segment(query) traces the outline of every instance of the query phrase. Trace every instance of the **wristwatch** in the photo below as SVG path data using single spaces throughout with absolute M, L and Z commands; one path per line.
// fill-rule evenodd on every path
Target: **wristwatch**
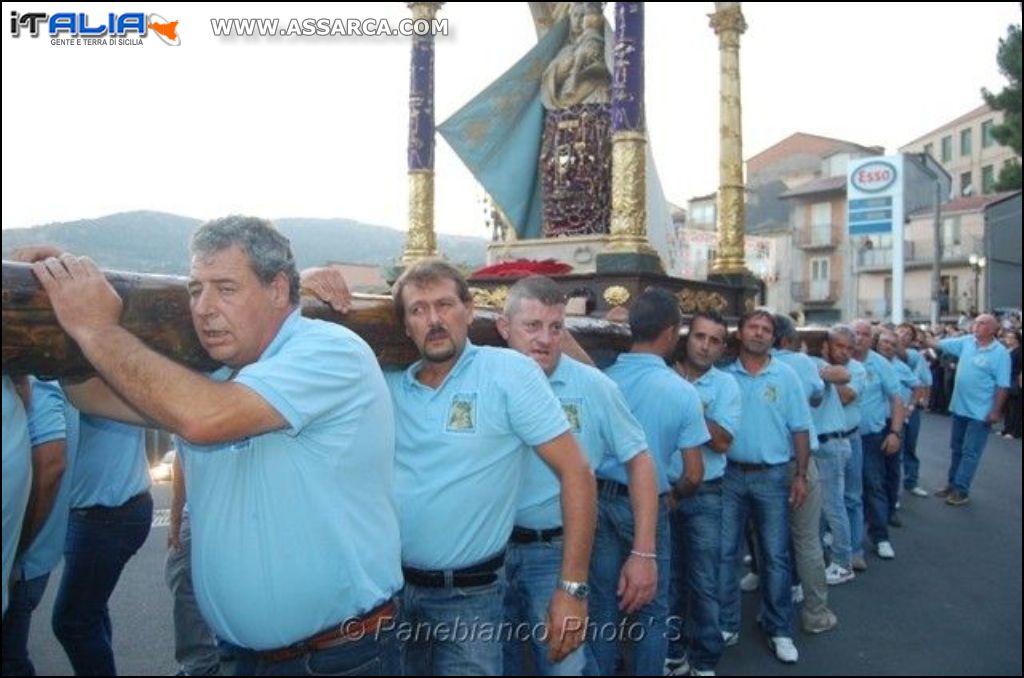
M 580 600 L 585 600 L 588 598 L 590 591 L 589 585 L 585 582 L 579 582 L 564 580 L 560 580 L 558 584 L 558 588 L 573 597 Z

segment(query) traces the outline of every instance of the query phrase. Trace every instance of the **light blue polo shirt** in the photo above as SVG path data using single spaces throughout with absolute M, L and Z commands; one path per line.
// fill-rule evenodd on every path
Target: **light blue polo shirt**
M 631 411 L 640 423 L 655 463 L 659 494 L 666 492 L 682 473 L 684 467 L 681 450 L 698 447 L 710 441 L 701 406 L 701 402 L 696 389 L 666 364 L 660 356 L 642 353 L 624 353 L 619 355 L 615 363 L 607 368 L 606 373 L 619 387 Z M 626 469 L 621 463 L 607 460 L 597 470 L 598 477 L 625 484 L 629 481 Z M 672 477 L 673 466 L 676 462 L 679 475 Z
M 67 400 L 58 382 L 34 380 L 32 401 L 28 413 L 32 447 L 57 440 L 65 440 L 65 469 L 49 516 L 32 543 L 18 560 L 19 578 L 29 580 L 48 574 L 59 562 L 62 557 L 69 516 L 71 481 L 73 477 L 78 445 L 78 412 Z
M 741 425 L 727 454 L 729 460 L 744 463 L 780 464 L 789 462 L 794 456 L 792 436 L 796 432 L 809 431 L 811 424 L 811 415 L 808 401 L 798 377 L 790 367 L 772 356 L 767 365 L 756 375 L 749 374 L 738 358 L 724 369 L 737 380 L 742 397 L 742 418 Z
M 861 414 L 860 435 L 879 433 L 884 430 L 891 411 L 891 397 L 899 397 L 899 381 L 895 370 L 890 362 L 877 352 L 870 350 L 863 363 L 865 370 L 865 378 L 864 387 L 858 399 Z
M 843 406 L 845 421 L 844 432 L 856 429 L 858 434 L 862 418 L 860 406 L 860 401 L 866 385 L 867 373 L 862 362 L 852 358 L 844 365 L 850 373 L 851 379 L 847 386 L 856 393 L 857 397 L 852 401 Z
M 894 356 L 890 361 L 896 373 L 897 379 L 899 383 L 899 392 L 901 400 L 905 406 L 910 405 L 913 401 L 913 391 L 921 385 L 920 381 L 911 367 L 905 362 Z
M 986 419 L 993 406 L 996 389 L 1010 387 L 1011 355 L 998 340 L 993 340 L 987 347 L 981 347 L 973 335 L 960 337 L 943 339 L 939 343 L 940 349 L 959 358 L 950 410 L 958 415 L 981 421 Z
M 772 354 L 792 369 L 800 381 L 808 401 L 808 405 L 810 408 L 810 400 L 822 396 L 825 386 L 817 367 L 810 357 L 802 353 L 795 352 L 785 349 L 773 349 Z M 818 432 L 812 415 L 811 425 L 808 430 L 811 451 L 818 450 L 819 442 L 817 437 Z
M 8 588 L 31 484 L 30 442 L 26 412 L 10 378 L 3 374 L 2 381 L 2 527 L 2 613 L 6 612 L 9 603 Z
M 403 564 L 429 570 L 457 569 L 476 564 L 503 551 L 510 536 L 527 459 L 536 453 L 532 448 L 551 441 L 569 430 L 567 419 L 542 370 L 533 360 L 510 349 L 475 346 L 469 342 L 438 389 L 430 388 L 415 379 L 423 365 L 421 360 L 401 372 L 386 373 L 395 408 L 397 437 L 395 491 L 401 530 Z
M 184 469 L 192 537 L 192 578 L 200 609 L 216 635 L 242 647 L 263 650 L 289 645 L 369 610 L 392 597 L 402 587 L 398 526 L 392 498 L 394 459 L 394 424 L 390 398 L 373 351 L 356 334 L 338 325 L 302 317 L 297 310 L 288 317 L 258 361 L 242 368 L 233 380 L 255 391 L 286 420 L 285 428 L 226 443 L 199 447 L 181 440 L 179 454 Z M 232 371 L 225 366 L 210 376 L 217 381 L 229 380 Z
M 713 421 L 735 438 L 741 422 L 742 406 L 742 399 L 737 382 L 732 376 L 721 370 L 712 367 L 694 382 L 690 382 L 696 389 L 701 403 L 704 419 Z M 723 476 L 726 468 L 727 455 L 713 450 L 706 444 L 701 446 L 704 465 L 704 482 L 714 480 Z M 670 472 L 670 477 L 678 478 L 682 473 L 683 467 L 681 456 L 673 457 L 673 468 Z
M 597 369 L 579 362 L 566 355 L 562 355 L 555 370 L 548 380 L 592 469 L 596 469 L 606 459 L 624 464 L 646 449 L 644 433 L 614 382 Z M 561 489 L 558 477 L 539 455 L 529 455 L 522 492 L 519 499 L 514 525 L 536 530 L 549 529 L 562 526 Z
M 73 470 L 70 494 L 70 505 L 72 509 L 97 506 L 119 507 L 133 497 L 148 490 L 151 484 L 145 446 L 145 429 L 140 427 L 82 413 L 79 419 L 79 438 L 77 459 Z
M 821 435 L 841 433 L 852 428 L 846 425 L 846 415 L 837 388 L 832 383 L 825 383 L 824 393 L 821 401 L 818 406 L 810 408 L 816 432 Z M 818 370 L 831 365 L 819 356 L 812 359 Z
M 907 348 L 907 362 L 918 378 L 921 386 L 929 388 L 933 386 L 933 377 L 930 365 L 921 352 L 916 349 Z

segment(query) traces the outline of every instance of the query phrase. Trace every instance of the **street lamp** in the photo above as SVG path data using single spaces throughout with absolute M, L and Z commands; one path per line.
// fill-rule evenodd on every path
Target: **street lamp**
M 969 257 L 969 263 L 974 275 L 974 296 L 975 314 L 982 312 L 979 296 L 979 284 L 980 276 L 987 264 L 987 259 L 984 255 L 971 254 Z

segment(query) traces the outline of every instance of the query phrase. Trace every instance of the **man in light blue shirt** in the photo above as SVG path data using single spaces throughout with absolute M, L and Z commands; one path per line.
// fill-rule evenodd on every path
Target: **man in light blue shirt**
M 943 339 L 933 347 L 959 358 L 950 410 L 953 415 L 951 442 L 952 453 L 946 488 L 936 493 L 952 506 L 963 506 L 969 502 L 970 487 L 984 451 L 991 425 L 998 421 L 1007 398 L 1011 375 L 1011 364 L 1009 352 L 996 338 L 999 327 L 997 320 L 989 314 L 982 314 L 975 319 L 972 335 Z
M 897 327 L 896 333 L 899 340 L 898 353 L 918 378 L 920 385 L 914 391 L 914 396 L 909 406 L 901 454 L 903 466 L 903 487 L 911 494 L 918 497 L 927 497 L 929 493 L 918 484 L 920 463 L 916 449 L 921 425 L 922 411 L 928 405 L 933 378 L 928 362 L 916 347 L 922 335 L 912 323 L 903 323 Z
M 82 410 L 127 421 L 151 421 L 182 438 L 181 453 L 192 524 L 194 584 L 201 611 L 217 635 L 240 647 L 239 672 L 294 674 L 398 670 L 395 595 L 402 587 L 397 519 L 392 498 L 394 412 L 373 352 L 359 337 L 340 326 L 303 318 L 299 311 L 299 278 L 288 241 L 265 220 L 234 216 L 206 223 L 193 236 L 189 290 L 194 328 L 205 350 L 225 366 L 208 375 L 198 374 L 153 352 L 119 324 L 121 300 L 91 260 L 67 255 L 34 264 L 34 271 L 47 291 L 58 319 L 102 377 L 66 389 L 69 396 Z
M 863 456 L 863 477 L 865 512 L 869 529 L 869 536 L 880 559 L 891 560 L 896 556 L 889 534 L 890 501 L 886 486 L 886 478 L 890 473 L 889 468 L 898 468 L 898 453 L 902 444 L 904 409 L 899 393 L 899 382 L 891 363 L 873 349 L 875 345 L 875 334 L 869 321 L 861 319 L 851 325 L 856 337 L 855 358 L 864 365 L 866 376 L 864 386 L 858 398 L 861 419 L 860 428 Z M 859 547 L 854 542 L 854 551 Z
M 711 440 L 701 447 L 704 470 L 703 481 L 695 494 L 681 499 L 670 517 L 672 540 L 672 569 L 670 585 L 670 647 L 665 669 L 667 675 L 685 675 L 689 669 L 699 672 L 714 671 L 724 648 L 719 621 L 719 571 L 721 563 L 722 487 L 726 464 L 726 453 L 740 424 L 742 403 L 738 385 L 732 376 L 714 367 L 724 353 L 728 331 L 724 320 L 716 311 L 697 312 L 691 319 L 686 341 L 684 359 L 676 363 L 675 368 L 697 391 Z M 674 476 L 681 476 L 683 468 L 681 457 L 673 457 Z
M 749 511 L 763 548 L 762 601 L 761 624 L 776 658 L 785 663 L 795 663 L 799 656 L 792 639 L 793 606 L 791 588 L 789 508 L 801 506 L 807 495 L 807 478 L 810 453 L 808 433 L 811 418 L 807 399 L 795 372 L 770 354 L 776 330 L 774 316 L 766 310 L 755 310 L 744 315 L 739 324 L 740 357 L 725 370 L 736 379 L 742 396 L 743 419 L 729 450 L 723 493 L 723 560 L 720 578 L 722 594 L 721 627 L 726 644 L 737 643 L 740 623 L 740 600 L 737 573 L 737 560 Z M 791 462 L 795 459 L 795 469 L 791 470 Z
M 31 480 L 30 443 L 28 424 L 24 405 L 10 377 L 4 373 L 2 380 L 2 422 L 3 426 L 2 443 L 2 469 L 3 473 L 2 504 L 3 539 L 2 548 L 2 607 L 5 614 L 8 607 L 8 584 L 13 567 L 29 493 Z
M 68 405 L 62 391 L 56 382 L 32 380 L 32 397 L 28 411 L 29 429 L 32 447 L 32 488 L 20 542 L 24 549 L 16 561 L 11 586 L 10 606 L 3 622 L 3 675 L 35 675 L 35 669 L 28 654 L 27 648 L 31 616 L 44 594 L 51 570 L 57 565 L 63 552 L 69 516 L 70 484 L 76 454 L 78 413 Z
M 548 659 L 557 664 L 584 642 L 588 587 L 585 579 L 593 535 L 596 497 L 592 472 L 572 433 L 571 427 L 543 372 L 532 359 L 508 349 L 474 346 L 467 340 L 474 309 L 468 286 L 458 270 L 443 261 L 427 260 L 410 266 L 393 286 L 396 314 L 423 357 L 406 370 L 387 374 L 396 413 L 397 435 L 395 495 L 399 510 L 404 578 L 403 612 L 411 628 L 421 630 L 403 648 L 404 671 L 411 675 L 499 675 L 502 670 L 502 637 L 499 631 L 503 620 L 505 548 L 512 531 L 523 475 L 534 449 L 560 478 L 564 531 L 560 578 L 548 604 L 549 621 Z
M 563 343 L 578 350 L 565 326 L 566 297 L 554 281 L 542 276 L 531 276 L 518 281 L 509 291 L 503 315 L 498 319 L 497 328 L 510 347 L 534 359 L 547 376 L 592 469 L 608 459 L 625 465 L 629 478 L 629 499 L 635 526 L 631 552 L 614 584 L 623 583 L 620 599 L 623 610 L 630 614 L 649 602 L 655 596 L 657 581 L 656 559 L 634 555 L 654 552 L 658 499 L 654 467 L 643 432 L 614 383 L 600 371 L 563 353 Z M 558 477 L 537 454 L 530 456 L 505 564 L 509 585 L 505 600 L 506 623 L 528 624 L 531 629 L 543 628 L 547 605 L 556 587 L 562 562 L 562 532 L 561 489 Z M 557 665 L 550 662 L 543 644 L 531 635 L 529 641 L 537 671 L 542 675 L 582 675 L 586 659 L 583 646 Z M 522 675 L 522 643 L 515 640 L 505 646 L 505 675 Z
M 922 383 L 910 366 L 899 357 L 899 339 L 895 333 L 887 328 L 879 332 L 877 340 L 878 352 L 889 361 L 896 375 L 900 400 L 907 418 L 903 432 L 908 432 L 910 413 L 914 412 L 915 393 Z M 888 500 L 888 524 L 893 527 L 902 527 L 903 523 L 898 514 L 900 481 L 900 473 L 903 465 L 902 454 L 906 444 L 906 438 L 904 438 L 892 464 L 886 463 L 885 487 Z
M 665 494 L 672 491 L 672 502 L 694 496 L 701 484 L 704 472 L 700 447 L 710 439 L 696 389 L 667 365 L 678 345 L 681 322 L 678 300 L 665 289 L 649 288 L 633 301 L 628 312 L 632 341 L 630 352 L 622 354 L 605 372 L 619 387 L 631 411 L 641 424 L 656 467 L 659 492 Z M 624 465 L 607 460 L 597 471 L 600 495 L 598 527 L 591 570 L 595 586 L 593 620 L 597 629 L 619 628 L 620 613 L 615 594 L 618 573 L 626 559 L 635 555 L 631 550 L 632 533 L 625 486 L 627 480 Z M 659 505 L 655 554 L 658 560 L 658 588 L 654 599 L 631 615 L 632 624 L 643 633 L 634 646 L 631 674 L 636 675 L 657 675 L 663 671 L 668 648 L 667 622 L 671 551 L 668 496 Z M 591 643 L 601 675 L 613 675 L 619 642 L 606 631 Z M 677 477 L 672 477 L 672 467 L 681 456 L 682 462 Z

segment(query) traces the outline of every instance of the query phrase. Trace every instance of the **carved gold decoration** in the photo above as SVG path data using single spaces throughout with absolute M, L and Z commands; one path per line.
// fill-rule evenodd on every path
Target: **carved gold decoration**
M 712 311 L 723 312 L 728 306 L 728 301 L 718 292 L 711 292 L 704 290 L 695 290 L 687 288 L 682 290 L 676 294 L 681 310 L 685 313 L 691 313 Z
M 629 302 L 630 297 L 630 293 L 625 287 L 616 285 L 606 288 L 603 294 L 603 297 L 607 304 L 611 306 L 622 306 Z
M 436 239 L 433 220 L 434 214 L 434 174 L 432 170 L 410 170 L 409 175 L 409 224 L 405 248 L 400 261 L 402 265 L 410 265 L 420 260 L 437 256 Z
M 469 287 L 470 291 L 473 296 L 474 306 L 480 308 L 494 308 L 499 310 L 503 309 L 508 296 L 509 290 L 508 286 L 500 286 L 491 291 L 482 288 L 476 287 Z
M 756 302 L 754 297 L 747 297 L 745 300 L 744 305 L 746 312 L 752 312 L 756 307 Z
M 609 252 L 655 254 L 647 241 L 646 226 L 646 140 L 643 132 L 624 131 L 614 133 L 612 141 L 612 196 Z
M 720 65 L 720 156 L 719 164 L 720 180 L 717 202 L 718 255 L 713 264 L 713 272 L 720 274 L 746 274 L 744 243 L 745 213 L 742 147 L 742 122 L 739 59 L 740 36 L 747 28 L 739 2 L 717 2 L 715 14 L 710 15 L 710 24 L 719 39 Z

